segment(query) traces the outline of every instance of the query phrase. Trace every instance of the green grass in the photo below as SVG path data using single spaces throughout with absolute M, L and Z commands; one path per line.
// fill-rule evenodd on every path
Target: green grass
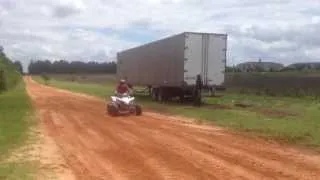
M 0 179 L 3 180 L 31 180 L 35 179 L 34 176 L 34 170 L 38 167 L 36 167 L 31 163 L 18 163 L 14 162 L 16 163 L 10 163 L 0 164 Z
M 106 97 L 110 95 L 114 92 L 114 85 L 110 84 L 101 85 L 95 84 L 87 84 L 85 85 L 80 83 L 67 81 L 61 81 L 53 79 L 51 79 L 48 81 L 49 85 L 59 88 L 69 90 L 76 92 L 84 93 L 100 97 Z M 45 82 L 41 77 L 37 76 L 32 78 L 34 79 L 34 80 L 43 84 L 45 84 Z
M 34 169 L 31 162 L 7 162 L 7 158 L 9 157 L 11 152 L 20 147 L 23 146 L 28 138 L 28 133 L 30 126 L 34 123 L 30 119 L 32 108 L 30 100 L 26 92 L 24 87 L 24 83 L 21 81 L 16 87 L 4 93 L 0 94 L 0 179 L 12 180 L 19 179 L 28 179 L 31 174 L 33 174 Z
M 167 104 L 165 105 L 152 102 L 146 98 L 138 97 L 138 101 L 143 104 L 145 108 L 151 109 L 163 112 L 199 119 L 204 121 L 208 121 L 220 126 L 236 130 L 248 132 L 274 139 L 282 140 L 286 142 L 308 146 L 320 147 L 320 103 L 311 99 L 305 98 L 276 97 L 236 94 L 226 94 L 225 96 L 218 98 L 206 98 L 205 102 L 210 105 L 201 108 L 197 108 L 185 105 L 185 106 L 174 104 Z M 114 90 L 114 84 L 109 84 L 102 85 L 94 84 L 82 84 L 75 82 L 70 82 L 54 80 L 50 80 L 50 85 L 60 88 L 83 93 L 100 97 L 106 97 L 112 94 Z M 282 111 L 286 113 L 295 113 L 296 115 L 280 117 L 268 115 L 261 112 L 264 108 L 270 111 Z M 236 102 L 254 105 L 252 107 L 246 108 L 235 107 L 234 104 Z M 232 108 L 228 109 L 217 108 L 213 105 L 222 105 Z M 40 77 L 34 77 L 35 80 L 43 83 Z

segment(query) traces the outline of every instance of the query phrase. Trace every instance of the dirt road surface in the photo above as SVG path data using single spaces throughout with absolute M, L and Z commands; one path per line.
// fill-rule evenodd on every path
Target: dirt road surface
M 210 126 L 201 126 L 190 123 L 182 123 L 179 119 L 153 113 L 147 113 L 139 117 L 134 116 L 113 118 L 106 115 L 104 102 L 96 98 L 81 95 L 41 85 L 26 77 L 27 89 L 39 114 L 41 120 L 45 125 L 45 130 L 55 141 L 69 167 L 79 180 L 97 179 L 120 180 L 135 179 L 140 180 L 177 179 L 181 180 L 212 179 L 291 179 L 320 179 L 320 156 L 301 152 L 292 148 L 286 147 L 273 143 L 237 136 L 224 130 Z

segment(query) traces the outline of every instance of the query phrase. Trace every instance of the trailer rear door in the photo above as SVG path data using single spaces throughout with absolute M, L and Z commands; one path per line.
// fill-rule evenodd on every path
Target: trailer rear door
M 227 45 L 227 37 L 226 35 L 212 34 L 209 37 L 209 41 L 207 45 L 208 47 L 208 57 L 206 70 L 206 74 L 207 80 L 206 78 L 207 83 L 209 86 L 216 85 L 220 85 L 224 82 L 225 78 L 226 57 Z
M 199 73 L 201 75 L 204 85 L 212 86 L 215 85 L 221 85 L 224 81 L 224 76 L 226 57 L 226 40 L 226 35 L 213 34 L 195 33 L 185 33 L 185 53 L 184 78 L 185 82 L 189 85 L 194 85 L 195 83 L 196 77 Z

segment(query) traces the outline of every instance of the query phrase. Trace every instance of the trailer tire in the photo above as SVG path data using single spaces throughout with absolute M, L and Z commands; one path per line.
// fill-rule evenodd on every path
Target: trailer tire
M 216 95 L 216 88 L 215 87 L 211 87 L 209 90 L 209 96 L 211 97 L 215 97 Z
M 179 100 L 182 105 L 185 101 L 185 98 L 183 92 L 181 92 L 179 96 Z
M 157 98 L 158 96 L 158 101 L 163 103 L 164 102 L 166 101 L 166 92 L 164 88 L 160 88 L 158 94 Z
M 153 101 L 157 101 L 158 99 L 158 94 L 159 94 L 157 89 L 153 88 L 151 92 L 151 97 Z
M 157 101 L 162 102 L 164 101 L 163 92 L 161 91 L 160 90 L 157 96 Z
M 194 90 L 196 91 L 193 96 L 193 100 L 194 106 L 200 107 L 198 106 L 200 106 L 202 101 L 201 98 L 201 90 L 197 89 L 198 90 Z

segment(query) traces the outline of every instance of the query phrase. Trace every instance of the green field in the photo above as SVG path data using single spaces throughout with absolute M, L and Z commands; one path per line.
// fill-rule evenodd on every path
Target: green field
M 180 105 L 173 103 L 165 104 L 161 104 L 150 101 L 148 97 L 139 96 L 138 101 L 145 107 L 143 108 L 161 112 L 195 118 L 203 122 L 213 123 L 220 126 L 257 135 L 282 141 L 293 144 L 314 147 L 320 147 L 320 103 L 311 99 L 303 98 L 275 97 L 238 94 L 226 94 L 222 97 L 206 98 L 204 107 L 197 108 L 187 105 Z M 85 93 L 91 95 L 103 98 L 110 96 L 114 91 L 114 83 L 97 84 L 93 83 L 74 82 L 51 79 L 49 84 L 52 86 L 77 92 Z M 40 77 L 33 77 L 36 81 L 44 83 Z M 248 107 L 239 107 L 235 104 L 246 105 L 251 105 Z
M 320 75 L 319 71 L 317 72 L 274 72 L 236 73 L 226 73 L 225 85 L 229 88 L 228 89 L 234 92 L 239 92 L 244 94 L 248 94 L 265 95 L 271 96 L 302 97 L 306 97 L 310 96 L 320 99 L 320 84 L 318 83 L 320 80 Z
M 25 85 L 22 80 L 22 76 L 18 73 L 6 57 L 0 54 L 0 69 L 4 73 L 1 79 L 2 88 L 0 94 L 0 179 L 10 180 L 23 179 L 31 179 L 34 173 L 35 169 L 34 163 L 24 159 L 12 161 L 8 161 L 8 159 L 12 154 L 16 150 L 21 147 L 26 145 L 27 140 L 30 138 L 29 133 L 29 129 L 34 123 L 31 118 L 32 114 L 32 107 L 31 102 L 25 90 Z

